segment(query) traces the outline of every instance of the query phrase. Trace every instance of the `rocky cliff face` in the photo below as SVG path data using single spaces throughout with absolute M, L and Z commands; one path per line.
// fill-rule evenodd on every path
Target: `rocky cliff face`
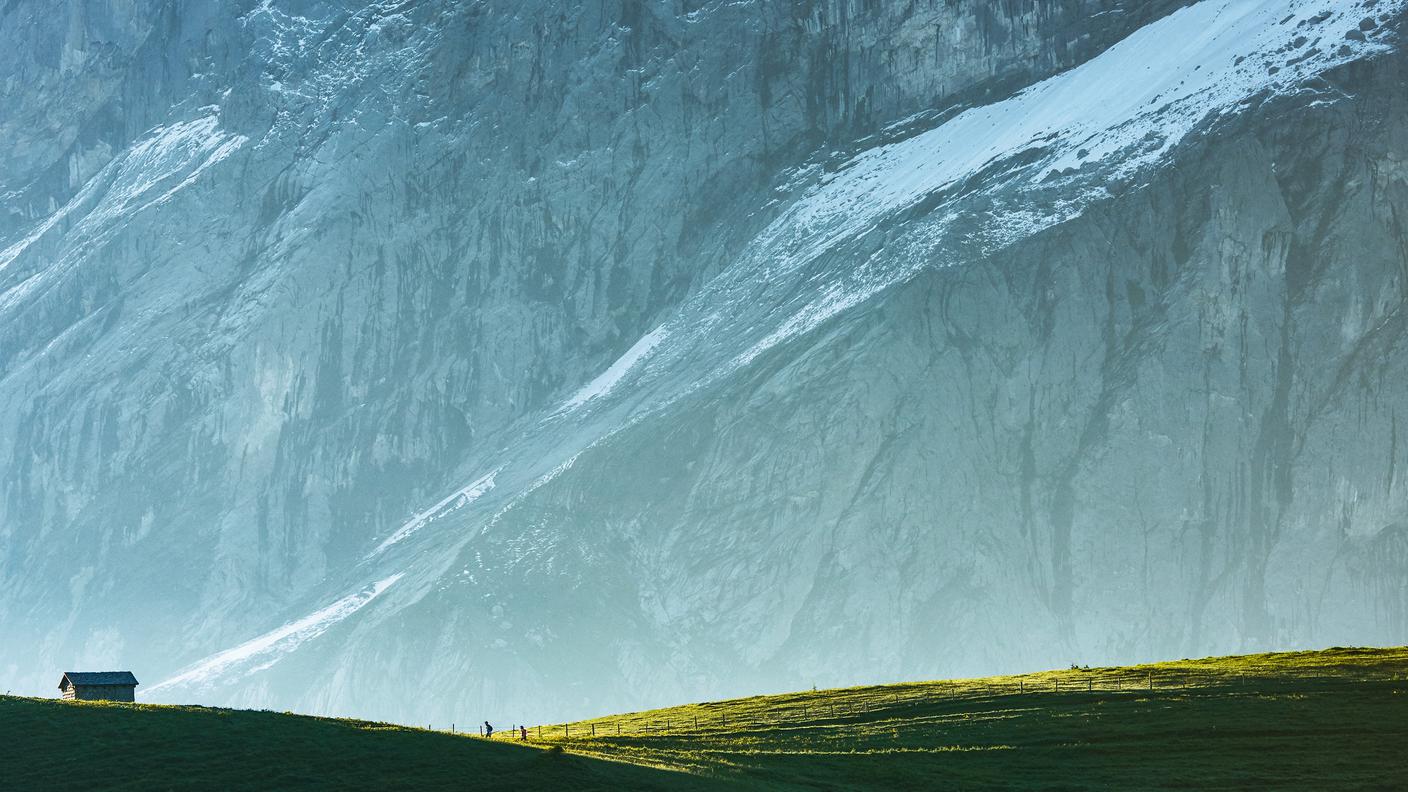
M 471 4 L 422 2 L 247 2 L 204 11 L 173 2 L 76 3 L 52 14 L 19 2 L 0 9 L 0 196 L 0 672 L 37 692 L 58 666 L 134 666 L 156 699 L 225 702 L 408 719 L 543 718 L 765 689 L 1299 645 L 1402 642 L 1408 634 L 1408 545 L 1399 442 L 1408 170 L 1399 3 L 851 3 Z

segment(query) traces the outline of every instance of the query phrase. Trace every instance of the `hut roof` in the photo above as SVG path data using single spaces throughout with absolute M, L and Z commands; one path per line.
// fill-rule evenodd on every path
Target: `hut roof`
M 74 685 L 98 685 L 109 686 L 124 685 L 135 686 L 139 684 L 134 675 L 128 671 L 86 672 L 70 672 L 65 672 L 59 683 L 59 689 L 65 689 L 65 682 Z

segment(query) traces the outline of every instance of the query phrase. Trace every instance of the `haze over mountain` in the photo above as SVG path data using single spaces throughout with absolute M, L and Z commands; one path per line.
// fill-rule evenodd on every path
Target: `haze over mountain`
M 1408 454 L 1395 417 L 1408 409 L 1408 62 L 1401 47 L 1404 0 L 910 0 L 902 2 L 427 0 L 90 0 L 54 4 L 0 3 L 0 675 L 16 692 L 45 693 L 68 668 L 132 668 L 142 698 L 423 721 L 560 719 L 760 691 L 1316 646 L 1408 643 Z

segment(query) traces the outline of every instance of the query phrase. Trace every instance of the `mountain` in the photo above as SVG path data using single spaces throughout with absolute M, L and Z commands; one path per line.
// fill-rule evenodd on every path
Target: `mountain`
M 0 7 L 0 673 L 16 691 L 43 692 L 68 667 L 134 668 L 149 700 L 265 707 L 410 721 L 471 721 L 484 711 L 540 721 L 764 690 L 1329 644 L 1399 644 L 1408 636 L 1408 509 L 1395 414 L 1405 408 L 1408 149 L 1402 0 L 743 2 L 602 3 L 272 0 L 193 5 L 170 0 L 94 0 L 49 8 L 15 1 Z

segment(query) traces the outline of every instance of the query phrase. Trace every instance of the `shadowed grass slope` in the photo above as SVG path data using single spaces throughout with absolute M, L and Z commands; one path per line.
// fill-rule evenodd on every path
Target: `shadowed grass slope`
M 0 787 L 174 789 L 418 788 L 529 789 L 1171 789 L 1175 788 L 1408 789 L 1408 649 L 1347 649 L 1220 658 L 1118 668 L 1078 669 L 1007 677 L 862 687 L 713 702 L 535 728 L 528 746 L 383 724 L 244 711 L 0 698 Z
M 297 790 L 475 789 L 654 790 L 707 789 L 718 785 L 681 774 L 553 751 L 535 750 L 459 735 L 367 721 L 319 718 L 261 711 L 0 697 L 0 790 Z

